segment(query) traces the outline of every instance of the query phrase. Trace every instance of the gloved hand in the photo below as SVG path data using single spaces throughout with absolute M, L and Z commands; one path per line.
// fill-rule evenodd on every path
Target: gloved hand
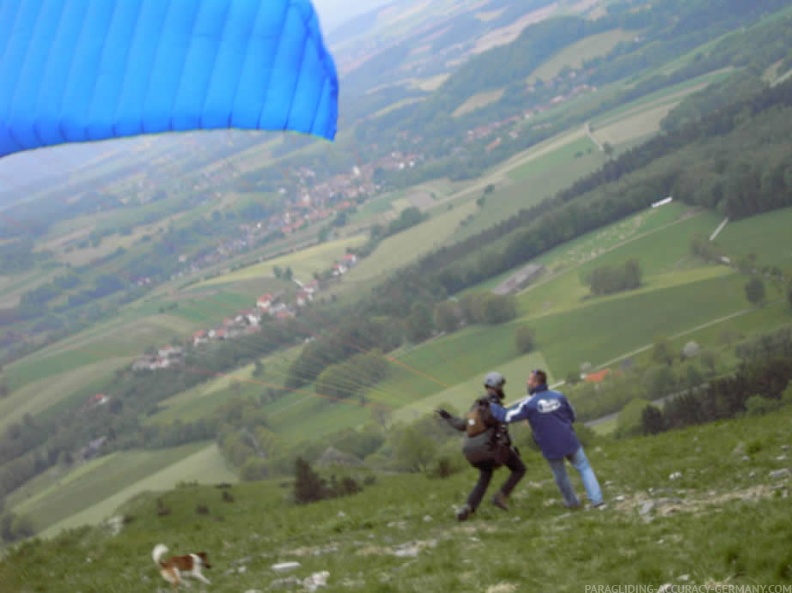
M 446 420 L 452 417 L 450 413 L 443 409 L 437 409 L 436 412 L 442 419 Z

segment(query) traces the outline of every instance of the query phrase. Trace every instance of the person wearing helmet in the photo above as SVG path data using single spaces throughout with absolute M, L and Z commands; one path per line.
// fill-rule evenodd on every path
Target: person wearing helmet
M 466 418 L 459 418 L 442 409 L 437 410 L 437 414 L 457 430 L 466 432 L 462 451 L 469 463 L 479 471 L 479 477 L 464 506 L 457 510 L 456 516 L 459 521 L 465 521 L 474 513 L 479 506 L 491 481 L 494 471 L 502 465 L 509 467 L 510 475 L 491 501 L 494 505 L 504 510 L 508 510 L 507 500 L 513 490 L 526 473 L 526 468 L 516 448 L 512 446 L 507 425 L 494 419 L 489 410 L 492 404 L 502 405 L 505 398 L 504 390 L 505 378 L 498 372 L 489 372 L 484 379 L 485 395 L 476 400 Z M 473 424 L 481 424 L 481 432 L 475 430 Z

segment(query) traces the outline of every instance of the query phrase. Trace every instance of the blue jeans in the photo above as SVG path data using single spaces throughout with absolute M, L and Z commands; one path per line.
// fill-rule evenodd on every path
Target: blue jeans
M 579 507 L 581 503 L 576 494 L 570 481 L 565 465 L 565 460 L 568 459 L 572 465 L 580 474 L 588 498 L 593 507 L 602 504 L 603 498 L 600 486 L 582 447 L 565 458 L 550 460 L 548 462 L 554 475 L 555 481 L 564 498 L 565 505 L 570 508 Z

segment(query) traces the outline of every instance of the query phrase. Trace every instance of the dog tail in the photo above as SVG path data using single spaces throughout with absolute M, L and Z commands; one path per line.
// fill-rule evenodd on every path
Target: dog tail
M 161 560 L 164 555 L 168 552 L 168 547 L 162 544 L 157 544 L 154 548 L 152 552 L 152 558 L 155 564 L 161 565 Z

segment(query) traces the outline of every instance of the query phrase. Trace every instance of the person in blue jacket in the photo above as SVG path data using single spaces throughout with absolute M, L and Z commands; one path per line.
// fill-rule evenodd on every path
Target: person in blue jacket
M 527 382 L 528 396 L 520 402 L 508 408 L 495 404 L 491 405 L 492 414 L 497 420 L 508 424 L 527 419 L 533 431 L 534 438 L 544 456 L 548 461 L 558 487 L 568 508 L 581 508 L 581 503 L 573 488 L 566 470 L 565 461 L 568 460 L 581 476 L 583 484 L 592 507 L 604 508 L 603 495 L 597 479 L 574 430 L 575 412 L 567 398 L 562 393 L 548 389 L 546 372 L 536 369 L 529 376 Z

